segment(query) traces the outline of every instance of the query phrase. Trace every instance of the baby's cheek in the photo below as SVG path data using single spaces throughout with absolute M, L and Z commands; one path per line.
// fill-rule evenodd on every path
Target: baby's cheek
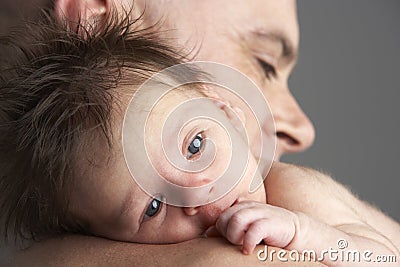
M 204 232 L 206 228 L 202 219 L 194 216 L 189 216 L 185 215 L 181 208 L 168 206 L 167 214 L 162 223 L 158 224 L 155 222 L 150 221 L 141 227 L 140 231 L 134 238 L 133 242 L 144 243 L 163 244 L 172 243 L 176 243 L 190 240 L 201 237 Z
M 215 204 L 216 203 L 211 203 L 213 204 L 206 205 L 199 208 L 205 224 L 208 226 L 214 225 L 217 220 L 222 212 L 223 212 L 223 208 L 222 207 Z

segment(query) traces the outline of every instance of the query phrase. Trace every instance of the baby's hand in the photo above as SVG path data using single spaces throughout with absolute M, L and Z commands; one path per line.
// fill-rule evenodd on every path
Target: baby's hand
M 242 250 L 244 254 L 251 254 L 256 246 L 261 241 L 268 245 L 284 248 L 289 245 L 295 236 L 299 223 L 298 216 L 294 213 L 284 209 L 266 204 L 252 201 L 244 201 L 232 206 L 222 213 L 216 223 L 217 230 L 228 240 L 232 243 L 238 245 L 243 245 Z

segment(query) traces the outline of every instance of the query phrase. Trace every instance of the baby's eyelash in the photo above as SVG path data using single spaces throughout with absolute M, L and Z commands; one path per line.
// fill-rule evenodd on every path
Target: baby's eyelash
M 142 222 L 144 222 L 158 215 L 164 207 L 163 198 L 162 196 L 158 196 L 156 197 L 151 199 L 151 200 L 148 204 L 145 210 L 145 212 L 142 219 Z

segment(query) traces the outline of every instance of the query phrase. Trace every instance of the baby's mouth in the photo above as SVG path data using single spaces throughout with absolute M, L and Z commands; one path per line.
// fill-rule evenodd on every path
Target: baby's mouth
M 208 228 L 207 229 L 202 235 L 202 237 L 206 238 L 221 237 L 223 236 L 218 232 L 218 231 L 215 226 L 216 225 L 213 225 Z
M 231 207 L 237 204 L 238 202 L 239 204 L 239 198 L 235 200 L 230 207 Z
M 206 237 L 204 238 L 211 237 L 222 237 L 222 236 L 218 231 L 215 226 L 215 223 L 210 226 L 203 232 L 202 237 Z M 232 207 L 238 203 L 239 203 L 239 198 L 237 198 L 229 207 L 224 210 L 224 211 L 229 208 Z

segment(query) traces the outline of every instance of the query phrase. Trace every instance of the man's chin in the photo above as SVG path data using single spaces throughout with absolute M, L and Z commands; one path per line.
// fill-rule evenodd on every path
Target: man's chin
M 272 160 L 260 159 L 256 159 L 258 163 L 258 170 L 262 177 L 265 179 L 267 176 L 270 170 L 273 163 L 274 162 L 279 162 L 280 160 L 280 154 L 279 156 L 274 158 L 272 162 L 270 161 Z
M 277 152 L 276 150 L 275 152 L 273 161 L 275 162 L 279 162 L 282 155 L 282 154 Z

